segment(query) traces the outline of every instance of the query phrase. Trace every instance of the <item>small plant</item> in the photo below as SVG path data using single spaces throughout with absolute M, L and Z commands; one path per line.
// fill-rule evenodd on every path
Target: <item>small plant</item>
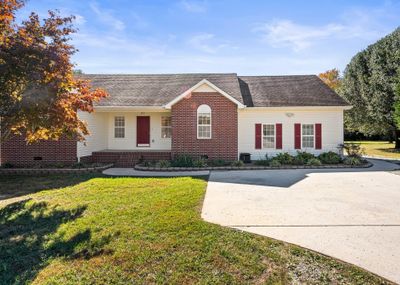
M 274 159 L 270 162 L 270 166 L 273 167 L 280 167 L 282 165 L 280 161 L 275 159 Z
M 244 162 L 240 160 L 236 160 L 238 161 L 233 161 L 231 164 L 231 166 L 238 167 L 242 167 L 244 166 Z
M 170 161 L 166 160 L 161 160 L 158 162 L 158 166 L 161 168 L 167 168 L 171 166 L 171 165 Z
M 194 166 L 194 162 L 192 157 L 190 155 L 182 154 L 181 155 L 177 155 L 173 161 L 172 161 L 171 165 L 174 167 L 192 167 Z
M 195 166 L 193 167 L 203 168 L 201 167 L 206 167 L 207 165 L 207 163 L 205 159 L 203 158 L 199 158 L 201 159 L 194 160 L 193 165 Z
M 309 161 L 310 160 L 315 158 L 316 157 L 312 154 L 311 153 L 298 151 L 296 156 L 293 158 L 293 162 L 291 162 L 295 165 L 304 165 L 308 163 Z
M 230 164 L 225 161 L 226 160 L 220 159 L 213 159 L 215 160 L 210 160 L 208 161 L 208 165 L 216 167 L 225 166 L 229 165 Z
M 13 168 L 14 166 L 14 165 L 8 162 L 5 162 L 2 166 L 2 168 Z
M 359 158 L 362 157 L 364 155 L 365 151 L 363 147 L 361 147 L 361 144 L 357 143 L 346 143 L 339 145 L 339 149 L 343 151 L 348 155 L 346 156 Z
M 156 164 L 152 161 L 144 161 L 143 164 L 144 167 L 154 167 L 155 165 Z
M 273 160 L 277 160 L 278 161 L 283 165 L 289 165 L 293 163 L 294 157 L 289 154 L 290 153 L 284 152 L 286 153 L 280 153 L 275 156 Z
M 78 169 L 86 167 L 84 166 L 86 165 L 82 162 L 78 162 L 74 163 L 71 167 L 74 168 L 78 168 Z
M 312 166 L 318 166 L 322 165 L 321 161 L 317 158 L 312 158 L 307 161 L 307 165 Z
M 328 151 L 330 152 L 325 152 L 319 155 L 318 158 L 323 164 L 339 164 L 342 160 L 340 156 L 336 153 L 332 151 Z
M 271 161 L 272 160 L 264 159 L 260 159 L 262 160 L 258 160 L 254 161 L 254 164 L 260 166 L 269 166 Z
M 344 164 L 349 165 L 354 165 L 352 166 L 360 165 L 362 163 L 360 158 L 356 157 L 347 157 L 346 159 L 345 157 Z

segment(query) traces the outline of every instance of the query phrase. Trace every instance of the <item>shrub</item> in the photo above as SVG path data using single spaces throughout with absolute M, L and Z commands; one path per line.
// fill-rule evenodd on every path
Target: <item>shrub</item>
M 254 164 L 260 166 L 268 166 L 270 165 L 270 161 L 272 160 L 264 159 L 260 159 L 262 160 L 258 160 L 254 161 Z
M 75 163 L 70 167 L 79 169 L 81 168 L 84 168 L 85 166 L 86 165 L 82 162 L 77 162 Z
M 352 157 L 361 158 L 365 151 L 361 146 L 359 143 L 345 143 L 340 145 L 339 144 L 339 148 L 346 153 L 349 157 Z
M 144 167 L 154 167 L 155 166 L 155 162 L 151 161 L 144 161 L 143 164 Z
M 282 165 L 280 161 L 275 159 L 273 159 L 272 161 L 271 159 L 270 166 L 273 167 L 280 167 Z
M 289 154 L 290 153 L 284 152 L 286 153 L 280 153 L 275 156 L 273 160 L 276 160 L 280 162 L 281 164 L 285 165 L 289 165 L 293 163 L 294 157 Z
M 216 167 L 222 166 L 226 166 L 230 164 L 225 161 L 226 160 L 220 159 L 213 159 L 215 160 L 210 160 L 208 161 L 208 165 Z
M 206 160 L 202 158 L 198 159 L 193 162 L 194 167 L 203 168 L 201 167 L 206 167 L 207 165 Z
M 14 166 L 14 165 L 8 162 L 6 162 L 0 167 L 5 168 L 13 168 Z
M 240 167 L 244 166 L 244 162 L 240 160 L 236 160 L 238 161 L 233 161 L 231 164 L 231 165 L 236 167 Z
M 193 167 L 194 165 L 193 158 L 189 155 L 184 154 L 182 155 L 177 155 L 173 161 L 172 161 L 171 165 L 174 167 Z
M 312 158 L 307 161 L 307 165 L 314 166 L 320 166 L 322 164 L 320 160 L 317 158 Z
M 171 165 L 170 161 L 166 160 L 160 160 L 158 163 L 159 167 L 162 168 L 167 168 L 171 166 Z
M 293 158 L 293 162 L 291 162 L 295 165 L 302 165 L 307 164 L 309 160 L 314 159 L 315 157 L 313 154 L 306 152 L 297 151 L 297 155 Z
M 346 159 L 345 157 L 344 164 L 349 165 L 360 165 L 362 163 L 360 159 L 361 158 L 355 157 L 347 157 Z
M 320 154 L 318 157 L 318 158 L 322 163 L 327 164 L 339 164 L 342 160 L 340 156 L 336 153 L 332 151 L 328 151 L 330 152 L 325 152 Z

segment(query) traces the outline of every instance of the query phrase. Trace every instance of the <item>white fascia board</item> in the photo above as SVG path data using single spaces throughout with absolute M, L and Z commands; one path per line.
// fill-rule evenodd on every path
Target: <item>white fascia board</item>
M 95 106 L 94 109 L 95 112 L 130 112 L 128 111 L 135 112 L 165 112 L 167 111 L 164 107 L 160 106 Z
M 349 110 L 353 107 L 351 106 L 284 106 L 280 107 L 246 107 L 245 111 L 292 111 L 290 110 L 297 111 L 305 111 L 309 110 L 314 111 L 323 110 L 321 111 L 332 110 Z
M 219 93 L 234 103 L 239 107 L 237 108 L 243 108 L 247 107 L 240 102 L 218 87 L 206 79 L 203 79 L 192 87 L 168 103 L 164 106 L 167 109 L 171 109 L 172 106 L 184 98 L 188 95 L 194 90 L 201 86 L 201 85 L 206 84 L 217 91 Z

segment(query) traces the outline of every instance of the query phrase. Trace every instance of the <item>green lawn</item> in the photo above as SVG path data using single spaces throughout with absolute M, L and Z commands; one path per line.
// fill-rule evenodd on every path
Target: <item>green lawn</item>
M 355 143 L 360 143 L 364 150 L 366 155 L 370 156 L 383 157 L 391 158 L 400 159 L 400 150 L 398 150 L 394 149 L 394 143 L 389 143 L 386 141 L 351 141 Z
M 381 284 L 386 282 L 374 275 L 355 267 L 295 246 L 263 237 L 211 224 L 201 220 L 200 214 L 206 183 L 203 179 L 185 178 L 114 178 L 87 176 L 20 177 L 0 177 L 0 193 L 5 197 L 14 191 L 21 193 L 33 192 L 28 196 L 23 196 L 0 202 L 0 284 L 110 284 L 246 284 L 285 284 L 289 283 L 328 284 Z

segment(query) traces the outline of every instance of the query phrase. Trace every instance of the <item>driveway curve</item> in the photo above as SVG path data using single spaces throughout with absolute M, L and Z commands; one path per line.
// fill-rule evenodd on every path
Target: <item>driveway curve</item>
M 333 169 L 313 170 L 309 169 L 287 170 L 233 171 L 212 171 L 210 177 L 201 216 L 207 221 L 274 238 L 305 247 L 359 266 L 400 284 L 400 173 L 393 170 L 399 169 L 400 165 L 378 160 L 371 160 L 375 165 L 367 169 Z

